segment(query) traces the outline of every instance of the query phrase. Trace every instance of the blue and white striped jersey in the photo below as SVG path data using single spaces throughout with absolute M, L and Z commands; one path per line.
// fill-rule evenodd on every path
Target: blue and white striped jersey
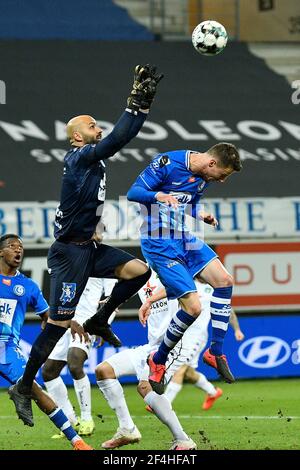
M 47 311 L 49 307 L 38 285 L 31 279 L 17 271 L 16 276 L 5 276 L 0 273 L 0 342 L 11 342 L 18 344 L 20 338 L 20 334 L 24 321 L 26 312 L 29 305 L 34 309 L 36 314 L 41 314 Z
M 142 234 L 154 234 L 157 230 L 170 228 L 175 232 L 186 232 L 185 215 L 195 216 L 194 210 L 199 202 L 203 192 L 209 184 L 203 180 L 200 176 L 192 173 L 189 167 L 189 156 L 192 151 L 188 150 L 178 150 L 164 153 L 157 156 L 139 176 L 128 192 L 127 195 L 128 199 L 142 204 L 142 213 L 144 220 L 141 229 Z M 171 207 L 156 200 L 155 196 L 159 192 L 161 192 L 173 195 L 178 201 L 179 205 L 177 209 Z

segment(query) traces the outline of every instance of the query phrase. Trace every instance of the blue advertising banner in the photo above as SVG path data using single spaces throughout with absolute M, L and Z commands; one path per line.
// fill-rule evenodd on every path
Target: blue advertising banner
M 92 384 L 96 384 L 95 373 L 95 366 L 110 356 L 129 347 L 138 346 L 147 342 L 147 330 L 136 320 L 114 321 L 114 332 L 122 339 L 123 345 L 121 348 L 115 348 L 107 344 L 99 348 L 95 347 L 91 349 L 90 357 L 85 363 L 84 368 L 85 372 L 89 377 Z M 23 326 L 20 344 L 22 350 L 25 357 L 28 357 L 30 350 L 35 339 L 41 331 L 39 322 L 35 322 L 33 323 L 28 323 Z M 73 381 L 71 376 L 67 367 L 62 370 L 61 376 L 67 385 L 72 385 Z M 0 387 L 8 387 L 8 382 L 0 376 Z M 133 377 L 124 377 L 122 382 L 135 382 L 137 378 Z M 39 383 L 43 384 L 40 370 L 36 378 Z
M 232 371 L 236 378 L 242 379 L 261 378 L 291 377 L 300 375 L 300 315 L 278 315 L 274 316 L 255 316 L 239 318 L 240 327 L 246 338 L 241 342 L 237 342 L 234 337 L 233 331 L 230 327 L 225 342 L 225 351 Z M 210 379 L 217 378 L 217 374 L 209 367 L 204 365 L 200 361 L 200 370 Z
M 282 316 L 253 316 L 240 318 L 240 326 L 245 336 L 244 342 L 237 342 L 234 337 L 233 331 L 230 327 L 226 340 L 225 350 L 231 368 L 236 378 L 244 379 L 257 378 L 268 378 L 296 376 L 300 376 L 300 315 L 286 315 Z M 123 342 L 123 346 L 117 351 L 147 343 L 147 330 L 143 328 L 137 320 L 126 320 L 114 322 L 114 330 Z M 96 365 L 116 352 L 115 348 L 105 344 L 102 348 L 93 348 L 89 359 L 85 365 L 85 371 L 89 376 L 92 384 L 96 384 L 94 372 Z M 20 344 L 25 355 L 29 353 L 33 341 L 40 331 L 40 326 L 36 324 L 28 324 L 23 327 L 22 339 Z M 209 380 L 217 379 L 217 375 L 214 370 L 204 365 L 200 359 L 199 370 L 206 375 Z M 66 384 L 72 385 L 72 378 L 66 366 L 61 373 Z M 124 383 L 136 382 L 136 377 L 124 377 L 120 380 Z M 0 377 L 0 387 L 7 387 L 7 382 Z M 42 384 L 40 371 L 36 379 Z

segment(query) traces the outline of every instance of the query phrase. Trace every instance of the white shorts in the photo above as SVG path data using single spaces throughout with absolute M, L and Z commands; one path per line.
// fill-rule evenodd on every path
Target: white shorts
M 172 377 L 176 371 L 183 365 L 188 365 L 194 369 L 198 368 L 199 357 L 201 353 L 204 349 L 207 343 L 208 337 L 207 331 L 199 335 L 199 331 L 191 329 L 192 330 L 187 329 L 181 341 L 176 345 L 174 349 L 170 352 L 168 361 L 166 365 L 168 374 L 166 375 Z
M 86 354 L 88 359 L 90 352 L 90 350 L 95 340 L 95 336 L 89 336 L 90 340 L 87 344 L 84 341 L 80 342 L 79 335 L 75 334 L 75 341 L 72 336 L 70 328 L 69 328 L 57 343 L 53 350 L 49 356 L 49 359 L 54 360 L 63 361 L 67 362 L 67 357 L 69 348 L 78 348 L 83 350 Z
M 153 351 L 153 346 L 147 344 L 138 347 L 124 350 L 118 353 L 111 356 L 104 361 L 109 363 L 114 370 L 115 374 L 117 378 L 121 376 L 128 375 L 135 375 L 139 380 L 148 380 L 149 368 L 146 361 L 149 353 Z
M 87 282 L 86 286 L 81 296 L 77 305 L 74 318 L 78 323 L 82 324 L 89 318 L 95 314 L 98 306 L 99 305 L 99 301 L 102 295 L 109 296 L 113 288 L 117 281 L 116 279 L 110 279 L 94 278 L 90 277 Z
M 111 365 L 117 378 L 126 375 L 135 375 L 139 381 L 144 380 L 148 380 L 149 372 L 149 368 L 146 361 L 149 353 L 157 350 L 158 346 L 154 347 L 155 346 L 147 344 L 136 348 L 124 350 L 107 358 L 105 361 Z M 176 371 L 183 365 L 187 364 L 194 368 L 197 368 L 200 354 L 207 342 L 207 333 L 200 338 L 191 332 L 190 336 L 186 334 L 184 340 L 181 340 L 171 352 L 168 360 L 166 364 L 166 369 L 165 382 L 168 383 Z

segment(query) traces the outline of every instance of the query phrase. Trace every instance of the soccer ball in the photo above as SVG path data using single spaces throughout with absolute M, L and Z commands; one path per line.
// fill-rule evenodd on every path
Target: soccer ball
M 227 43 L 228 37 L 226 30 L 223 25 L 215 21 L 211 20 L 207 20 L 202 22 L 196 26 L 192 34 L 192 41 L 193 45 L 197 52 L 209 56 L 213 56 L 219 54 L 225 47 Z

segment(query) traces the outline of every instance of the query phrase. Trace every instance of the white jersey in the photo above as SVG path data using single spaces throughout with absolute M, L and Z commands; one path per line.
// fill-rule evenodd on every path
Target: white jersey
M 160 344 L 172 318 L 180 308 L 177 300 L 169 300 L 165 298 L 152 304 L 151 309 L 151 314 L 149 315 L 147 323 L 148 327 L 148 342 L 152 347 Z M 202 309 L 201 313 L 192 325 L 188 328 L 189 334 L 200 335 L 203 334 L 207 335 L 207 330 L 210 319 L 210 302 L 213 290 L 213 289 L 210 285 L 201 283 L 196 281 L 195 283 L 200 297 Z M 147 283 L 138 293 L 142 303 L 160 289 L 164 287 L 155 272 L 152 272 L 150 279 Z
M 178 310 L 178 304 L 177 300 L 169 300 L 164 298 L 152 304 L 151 309 L 151 313 L 148 318 L 147 322 L 148 330 L 148 343 L 152 346 L 158 345 L 162 340 L 172 317 Z M 150 278 L 145 286 L 139 290 L 138 294 L 142 303 L 143 303 L 156 292 L 160 289 L 164 287 L 156 274 L 153 270 Z
M 150 352 L 157 350 L 166 331 L 171 319 L 179 308 L 177 300 L 168 300 L 165 298 L 151 305 L 151 313 L 148 318 L 148 344 L 134 348 L 124 350 L 106 359 L 114 370 L 116 377 L 120 377 L 126 375 L 136 375 L 139 380 L 148 380 L 149 370 L 147 363 L 147 358 Z M 165 382 L 170 381 L 173 375 L 182 365 L 187 364 L 193 368 L 197 369 L 199 357 L 207 342 L 208 336 L 208 326 L 210 319 L 210 300 L 212 295 L 213 289 L 210 285 L 197 282 L 196 283 L 200 298 L 202 307 L 201 313 L 195 321 L 185 332 L 182 338 L 170 353 L 166 365 L 166 369 Z M 163 287 L 155 272 L 153 272 L 148 282 L 138 293 L 143 304 L 154 292 Z
M 116 279 L 112 279 L 96 278 L 90 277 L 87 282 L 86 286 L 81 296 L 76 308 L 74 318 L 78 323 L 82 324 L 89 318 L 95 314 L 99 303 L 99 299 L 103 296 L 101 295 L 109 296 L 113 288 L 117 281 Z

